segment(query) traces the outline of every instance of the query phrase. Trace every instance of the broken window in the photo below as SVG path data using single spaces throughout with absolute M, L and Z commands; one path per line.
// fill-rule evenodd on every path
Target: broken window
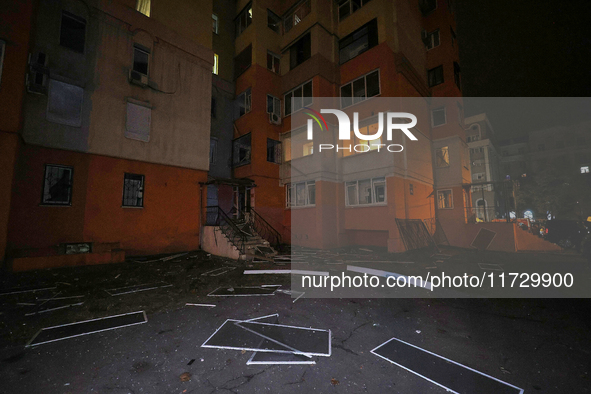
M 427 33 L 426 42 L 426 49 L 429 50 L 434 48 L 440 45 L 440 32 L 438 28 L 437 30 Z
M 122 207 L 143 207 L 144 179 L 144 175 L 125 173 L 124 176 L 123 194 L 123 198 Z
M 284 32 L 286 33 L 290 31 L 293 27 L 301 22 L 310 12 L 310 0 L 304 0 L 296 5 L 291 12 L 287 13 L 287 14 L 284 18 Z
M 273 163 L 280 164 L 281 154 L 281 145 L 280 141 L 278 141 L 271 139 L 267 138 L 267 161 Z
M 437 167 L 445 167 L 449 166 L 449 149 L 447 146 L 440 148 L 439 147 L 436 151 L 436 163 Z
M 60 34 L 60 45 L 76 52 L 83 53 L 85 45 L 85 34 L 86 22 L 84 19 L 63 10 L 62 14 Z
M 297 111 L 312 104 L 312 82 L 311 80 L 297 87 L 285 94 L 284 99 L 284 104 L 285 116 L 289 115 L 293 112 Z
M 280 56 L 268 51 L 267 54 L 267 68 L 271 71 L 277 74 L 280 74 Z
M 429 87 L 433 87 L 437 85 L 442 84 L 444 81 L 443 66 L 441 65 L 432 69 L 428 70 L 428 81 Z
M 151 108 L 147 106 L 147 102 L 145 105 L 141 105 L 129 102 L 127 104 L 127 112 L 125 136 L 126 138 L 133 139 L 145 142 L 148 142 L 150 138 L 151 118 Z
M 239 14 L 235 21 L 236 37 L 240 36 L 245 29 L 252 23 L 252 15 L 253 17 L 252 5 L 250 2 Z
M 460 65 L 456 62 L 453 63 L 454 69 L 454 79 L 455 83 L 460 90 L 461 88 L 461 70 Z
M 442 107 L 431 110 L 431 114 L 432 122 L 432 126 L 435 127 L 446 124 L 446 111 L 445 107 Z
M 290 69 L 292 70 L 299 65 L 311 57 L 311 37 L 310 32 L 301 38 L 295 43 L 290 47 Z
M 236 78 L 246 71 L 251 66 L 252 62 L 252 44 L 250 44 L 237 56 L 235 58 L 235 78 Z
M 270 10 L 267 10 L 268 18 L 268 27 L 278 34 L 281 34 L 281 18 Z
M 344 108 L 362 101 L 366 99 L 380 94 L 379 70 L 376 70 L 346 84 L 341 87 L 341 108 Z
M 299 182 L 294 184 L 286 184 L 286 207 L 299 206 L 311 206 L 315 205 L 315 181 L 307 181 L 303 182 Z
M 81 127 L 81 115 L 83 98 L 84 92 L 83 88 L 53 79 L 50 79 L 48 96 L 47 113 L 47 120 L 53 122 L 76 127 Z
M 379 178 L 364 179 L 362 180 L 346 182 L 345 186 L 346 188 L 346 205 L 350 206 L 386 203 L 386 183 L 384 177 L 377 177 Z
M 73 169 L 72 167 L 56 165 L 45 165 L 45 170 L 42 201 L 42 204 L 51 205 L 71 205 L 72 185 L 72 179 Z
M 150 51 L 146 48 L 135 43 L 134 47 L 133 66 L 133 70 L 143 75 L 148 75 L 149 65 L 149 59 Z
M 251 158 L 251 135 L 250 133 L 233 140 L 233 166 L 235 167 L 250 164 Z
M 251 111 L 251 90 L 249 87 L 245 92 L 241 93 L 237 98 L 237 108 L 238 110 L 237 117 L 240 117 Z
M 378 45 L 378 32 L 377 19 L 374 19 L 354 32 L 339 41 L 339 51 L 340 65 L 350 60 L 364 52 Z
M 281 110 L 280 106 L 281 104 L 280 99 L 271 95 L 267 95 L 267 113 L 272 114 L 273 114 L 279 119 L 281 115 Z
M 452 209 L 453 207 L 453 198 L 452 191 L 451 189 L 449 190 L 440 190 L 437 192 L 438 206 L 439 209 Z
M 351 14 L 355 12 L 371 0 L 341 0 L 338 5 L 339 11 L 339 21 L 344 19 Z

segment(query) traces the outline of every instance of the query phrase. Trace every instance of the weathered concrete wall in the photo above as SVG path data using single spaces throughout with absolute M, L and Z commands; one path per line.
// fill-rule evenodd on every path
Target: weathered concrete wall
M 234 245 L 232 245 L 217 226 L 204 226 L 202 230 L 201 239 L 201 249 L 214 255 L 235 259 L 239 259 L 240 254 Z

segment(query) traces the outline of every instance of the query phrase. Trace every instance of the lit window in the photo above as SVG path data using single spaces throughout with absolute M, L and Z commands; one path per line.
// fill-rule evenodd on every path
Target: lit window
M 240 117 L 251 111 L 251 90 L 249 87 L 245 92 L 241 93 L 237 98 L 238 116 L 239 117 Z
M 300 182 L 293 184 L 286 184 L 286 207 L 305 206 L 315 206 L 315 181 L 306 181 L 304 182 Z
M 151 2 L 151 0 L 137 0 L 136 5 L 136 10 L 141 13 L 148 17 L 150 17 Z
M 213 74 L 218 75 L 219 71 L 219 56 L 216 54 L 214 54 L 214 55 Z
M 273 72 L 277 74 L 280 74 L 280 56 L 268 51 L 267 56 L 267 68 Z
M 219 20 L 217 15 L 216 14 L 212 14 L 212 26 L 213 32 L 214 34 L 218 34 L 219 28 Z
M 349 206 L 376 204 L 381 204 L 386 202 L 386 184 L 384 176 L 383 177 L 368 179 L 348 182 L 345 183 L 346 193 L 346 205 Z
M 380 94 L 380 81 L 379 70 L 376 70 L 361 77 L 341 87 L 341 107 L 344 108 L 362 101 L 367 98 L 376 96 Z
M 440 33 L 439 29 L 435 30 L 435 31 L 427 33 L 425 41 L 427 51 L 428 50 L 432 49 L 440 45 Z
M 445 107 L 441 107 L 432 110 L 431 113 L 432 122 L 432 126 L 435 127 L 440 126 L 446 124 L 446 109 Z
M 306 143 L 303 146 L 303 156 L 305 156 L 312 155 L 314 152 L 313 141 Z
M 83 53 L 85 44 L 85 33 L 86 21 L 82 18 L 76 16 L 63 10 L 62 14 L 60 36 L 60 45 L 70 49 L 76 52 Z
M 342 152 L 344 157 L 350 156 L 354 154 L 362 153 L 377 150 L 382 142 L 382 136 L 371 140 L 363 140 L 358 137 L 355 133 L 350 140 L 342 140 L 343 146 Z M 367 126 L 359 127 L 359 132 L 363 135 L 375 135 L 379 127 L 379 123 L 375 123 Z
M 236 37 L 240 36 L 252 22 L 252 4 L 248 4 L 239 14 L 235 21 Z
M 53 122 L 76 127 L 81 127 L 81 115 L 84 90 L 80 87 L 56 80 L 50 79 L 47 106 L 47 120 Z
M 273 163 L 280 164 L 281 162 L 281 145 L 280 141 L 272 140 L 274 139 L 267 138 L 267 161 Z
M 580 167 L 580 171 L 582 174 L 586 174 L 590 173 L 590 166 L 582 166 Z
M 291 138 L 289 137 L 285 137 L 282 142 L 283 158 L 284 162 L 286 162 L 291 161 L 292 157 L 291 156 Z
M 429 87 L 433 87 L 437 85 L 442 84 L 444 81 L 443 66 L 441 65 L 432 69 L 428 70 L 428 81 Z
M 72 179 L 73 169 L 72 167 L 53 165 L 45 165 L 45 171 L 43 189 L 42 204 L 49 205 L 71 205 L 72 187 Z
M 123 200 L 122 207 L 143 207 L 144 194 L 144 175 L 125 173 L 124 175 L 123 196 Z
M 284 102 L 285 116 L 289 116 L 288 115 L 312 104 L 312 81 L 309 81 L 295 88 L 284 95 Z
M 449 148 L 446 146 L 436 150 L 436 163 L 437 167 L 445 167 L 449 166 Z
M 452 190 L 439 190 L 441 191 L 437 191 L 438 207 L 440 209 L 453 209 L 453 197 Z

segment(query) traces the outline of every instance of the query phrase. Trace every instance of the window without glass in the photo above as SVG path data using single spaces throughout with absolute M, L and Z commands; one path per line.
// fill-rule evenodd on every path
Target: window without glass
M 346 182 L 345 186 L 346 190 L 346 205 L 350 206 L 374 204 L 386 203 L 386 185 L 384 176 L 379 178 L 365 179 L 356 181 Z
M 151 119 L 151 108 L 147 106 L 128 102 L 127 105 L 126 128 L 124 135 L 126 138 L 133 139 L 145 142 L 149 142 L 150 137 Z
M 339 12 L 339 20 L 342 20 L 359 9 L 364 5 L 368 3 L 371 0 L 342 0 L 338 2 Z
M 273 72 L 277 74 L 280 74 L 280 56 L 268 51 L 267 54 L 267 68 Z
M 445 107 L 442 107 L 431 110 L 431 114 L 432 122 L 432 126 L 434 127 L 446 124 L 446 109 Z
M 84 53 L 85 39 L 85 32 L 86 22 L 85 20 L 66 11 L 63 11 L 62 14 L 60 36 L 60 45 L 80 53 Z
M 378 44 L 378 38 L 377 19 L 374 19 L 356 31 L 339 41 L 339 49 L 340 65 L 350 60 Z
M 267 10 L 268 18 L 268 27 L 278 34 L 281 34 L 281 18 L 270 10 Z
M 137 0 L 136 5 L 136 10 L 141 13 L 148 17 L 150 17 L 151 2 L 151 0 Z
M 217 102 L 215 97 L 212 97 L 211 102 L 211 116 L 212 118 L 216 118 L 217 108 Z
M 209 154 L 210 161 L 209 159 L 210 164 L 214 164 L 216 163 L 217 149 L 217 138 L 211 138 L 210 141 L 210 156 Z
M 454 69 L 454 81 L 458 88 L 461 89 L 461 70 L 460 65 L 456 62 L 453 63 Z
M 293 27 L 301 22 L 310 12 L 310 0 L 303 0 L 294 7 L 293 6 L 293 11 L 288 12 L 284 18 L 284 32 L 286 33 L 290 31 Z
M 286 184 L 286 207 L 303 206 L 315 206 L 315 181 L 306 181 L 293 184 Z
M 236 78 L 246 71 L 251 65 L 252 61 L 252 45 L 247 46 L 235 59 L 235 78 Z
M 452 190 L 440 190 L 437 192 L 438 208 L 441 209 L 453 209 L 453 199 Z
M 251 158 L 251 135 L 250 133 L 233 140 L 233 158 L 232 162 L 234 167 L 250 164 Z
M 242 93 L 237 97 L 237 101 L 238 117 L 240 117 L 251 111 L 251 89 L 249 88 L 244 92 Z
M 341 107 L 344 108 L 362 101 L 370 97 L 376 96 L 380 94 L 380 87 L 379 70 L 376 70 L 342 86 L 341 89 Z
M 267 113 L 275 114 L 276 116 L 280 117 L 281 115 L 281 110 L 280 106 L 281 104 L 280 99 L 271 95 L 267 95 Z
M 432 87 L 440 84 L 444 82 L 443 71 L 443 66 L 441 65 L 432 69 L 428 70 L 428 79 L 429 87 Z
M 434 11 L 437 7 L 437 0 L 419 0 L 419 6 L 422 13 L 425 16 L 429 14 Z
M 290 47 L 290 69 L 293 69 L 311 57 L 311 37 L 310 32 L 301 38 L 295 43 Z
M 47 120 L 53 122 L 76 127 L 81 127 L 81 115 L 84 90 L 80 87 L 56 80 L 50 79 L 48 95 L 47 112 Z
M 281 162 L 281 145 L 280 141 L 273 140 L 268 138 L 267 141 L 267 161 L 270 162 L 278 164 L 282 163 Z
M 42 204 L 49 205 L 71 205 L 73 167 L 54 165 L 45 165 L 44 181 L 43 186 Z
M 245 29 L 252 23 L 252 4 L 248 4 L 239 14 L 237 18 L 235 19 L 235 23 L 236 37 L 240 36 Z
M 214 34 L 218 34 L 219 26 L 219 22 L 218 17 L 216 14 L 212 14 L 212 30 Z
M 285 116 L 289 115 L 293 112 L 297 111 L 304 107 L 308 106 L 312 104 L 312 81 L 308 81 L 292 90 L 284 95 L 284 106 Z
M 137 44 L 134 44 L 133 70 L 144 75 L 148 75 L 149 67 L 149 55 L 150 53 L 148 49 Z
M 144 175 L 125 173 L 124 176 L 123 194 L 123 198 L 122 207 L 143 207 L 144 194 Z
M 446 146 L 436 150 L 436 163 L 437 167 L 445 167 L 449 166 L 449 148 Z
M 439 29 L 436 30 L 427 34 L 426 45 L 426 49 L 429 50 L 434 48 L 440 45 L 440 34 Z

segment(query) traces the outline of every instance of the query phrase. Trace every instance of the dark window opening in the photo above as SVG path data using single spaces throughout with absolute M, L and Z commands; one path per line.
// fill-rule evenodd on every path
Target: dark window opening
M 144 75 L 148 75 L 149 65 L 149 51 L 139 47 L 136 45 L 134 47 L 133 70 Z
M 250 164 L 251 160 L 251 133 L 245 135 L 233 140 L 233 158 L 232 163 L 234 167 Z
M 455 83 L 460 90 L 461 90 L 461 70 L 460 65 L 456 62 L 454 62 L 454 79 Z
M 247 46 L 235 59 L 235 78 L 236 78 L 246 71 L 250 67 L 252 63 L 252 45 Z
M 212 118 L 216 118 L 217 106 L 216 98 L 214 97 L 212 97 L 211 102 L 211 116 Z
M 339 49 L 340 65 L 352 59 L 362 53 L 372 48 L 378 44 L 378 36 L 377 19 L 374 19 L 354 32 L 339 41 Z
M 249 3 L 239 14 L 237 18 L 235 19 L 235 23 L 236 37 L 240 36 L 245 29 L 252 23 L 252 4 Z
M 273 140 L 268 138 L 267 141 L 267 161 L 273 163 L 280 164 L 281 162 L 281 145 L 280 141 Z
M 143 207 L 144 180 L 144 176 L 136 174 L 124 173 L 123 197 L 123 201 L 122 206 L 127 207 Z
M 437 7 L 437 0 L 419 0 L 419 7 L 424 17 L 434 11 Z
M 84 53 L 85 39 L 85 32 L 86 22 L 85 20 L 63 10 L 62 15 L 60 37 L 60 45 L 80 53 Z
M 273 53 L 268 51 L 267 54 L 267 68 L 273 72 L 277 74 L 280 74 L 280 57 L 277 55 Z
M 443 67 L 442 65 L 429 70 L 428 71 L 428 81 L 429 87 L 431 87 L 444 83 Z
M 45 165 L 45 171 L 43 189 L 42 204 L 51 205 L 71 205 L 72 185 L 72 179 L 73 169 L 72 167 L 53 165 Z
M 311 57 L 311 38 L 310 33 L 308 33 L 290 47 L 290 69 L 293 69 Z
M 281 34 L 281 18 L 270 10 L 267 10 L 268 18 L 268 27 L 278 34 Z

